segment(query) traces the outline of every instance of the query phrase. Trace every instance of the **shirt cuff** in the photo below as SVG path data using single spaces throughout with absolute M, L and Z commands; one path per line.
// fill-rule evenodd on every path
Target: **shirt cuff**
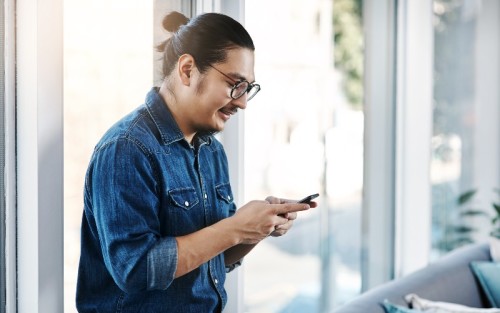
M 178 258 L 177 243 L 174 237 L 163 237 L 149 250 L 147 257 L 147 279 L 148 289 L 158 289 L 163 290 L 167 289 L 174 279 L 175 273 L 177 268 Z

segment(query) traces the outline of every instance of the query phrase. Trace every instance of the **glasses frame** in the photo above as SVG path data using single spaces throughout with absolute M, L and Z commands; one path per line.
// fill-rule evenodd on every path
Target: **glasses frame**
M 226 74 L 210 64 L 208 65 L 224 76 L 232 82 L 235 84 L 231 87 L 230 97 L 234 100 L 238 99 L 244 95 L 246 93 L 248 94 L 253 88 L 257 88 L 255 92 L 249 97 L 248 96 L 247 101 L 249 101 L 259 92 L 261 88 L 259 84 L 255 83 L 251 83 L 246 80 L 238 80 L 240 81 L 235 80 Z M 249 84 L 248 85 L 248 87 L 239 95 L 237 97 L 233 96 L 234 91 L 243 83 Z

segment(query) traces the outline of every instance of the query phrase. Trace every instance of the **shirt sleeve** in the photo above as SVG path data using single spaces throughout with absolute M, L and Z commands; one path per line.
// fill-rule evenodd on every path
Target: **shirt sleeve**
M 166 289 L 170 284 L 173 281 L 178 260 L 177 253 L 177 243 L 174 237 L 167 237 L 160 240 L 149 250 L 147 260 L 147 279 L 148 289 Z
M 166 289 L 172 283 L 177 265 L 177 245 L 174 237 L 161 237 L 158 213 L 160 205 L 158 181 L 154 174 L 159 172 L 154 166 L 148 153 L 138 142 L 123 137 L 108 144 L 96 151 L 89 173 L 90 177 L 92 205 L 104 260 L 107 268 L 117 285 L 125 292 L 134 292 L 150 289 Z

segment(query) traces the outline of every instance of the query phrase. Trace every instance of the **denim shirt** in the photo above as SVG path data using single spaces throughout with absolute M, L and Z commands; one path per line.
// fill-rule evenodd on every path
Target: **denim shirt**
M 190 234 L 230 216 L 236 211 L 229 181 L 227 159 L 221 144 L 211 135 L 196 136 L 194 147 L 187 142 L 157 89 L 153 88 L 148 94 L 145 103 L 111 127 L 96 146 L 87 171 L 84 190 L 84 209 L 81 233 L 81 252 L 78 276 L 76 301 L 79 312 L 132 312 L 136 313 L 173 312 L 220 312 L 226 303 L 227 297 L 224 288 L 226 270 L 223 253 L 187 274 L 174 279 L 178 260 L 178 251 L 175 237 Z

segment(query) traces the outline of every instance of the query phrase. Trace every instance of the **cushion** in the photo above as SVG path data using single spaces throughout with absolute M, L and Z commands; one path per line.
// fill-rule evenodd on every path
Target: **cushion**
M 486 308 L 475 308 L 453 303 L 437 301 L 433 301 L 421 298 L 415 294 L 410 294 L 405 296 L 405 300 L 410 304 L 408 305 L 419 312 L 440 313 L 484 313 L 500 313 L 500 309 L 494 308 L 484 309 Z
M 491 306 L 496 308 L 500 308 L 500 262 L 474 261 L 470 263 L 472 271 L 477 278 L 481 287 L 487 298 Z
M 386 312 L 387 313 L 418 313 L 423 311 L 421 311 L 412 309 L 394 304 L 388 301 L 389 300 L 384 300 L 382 304 Z
M 490 253 L 492 260 L 496 262 L 500 262 L 500 239 L 495 237 L 490 237 L 489 239 L 490 249 Z

